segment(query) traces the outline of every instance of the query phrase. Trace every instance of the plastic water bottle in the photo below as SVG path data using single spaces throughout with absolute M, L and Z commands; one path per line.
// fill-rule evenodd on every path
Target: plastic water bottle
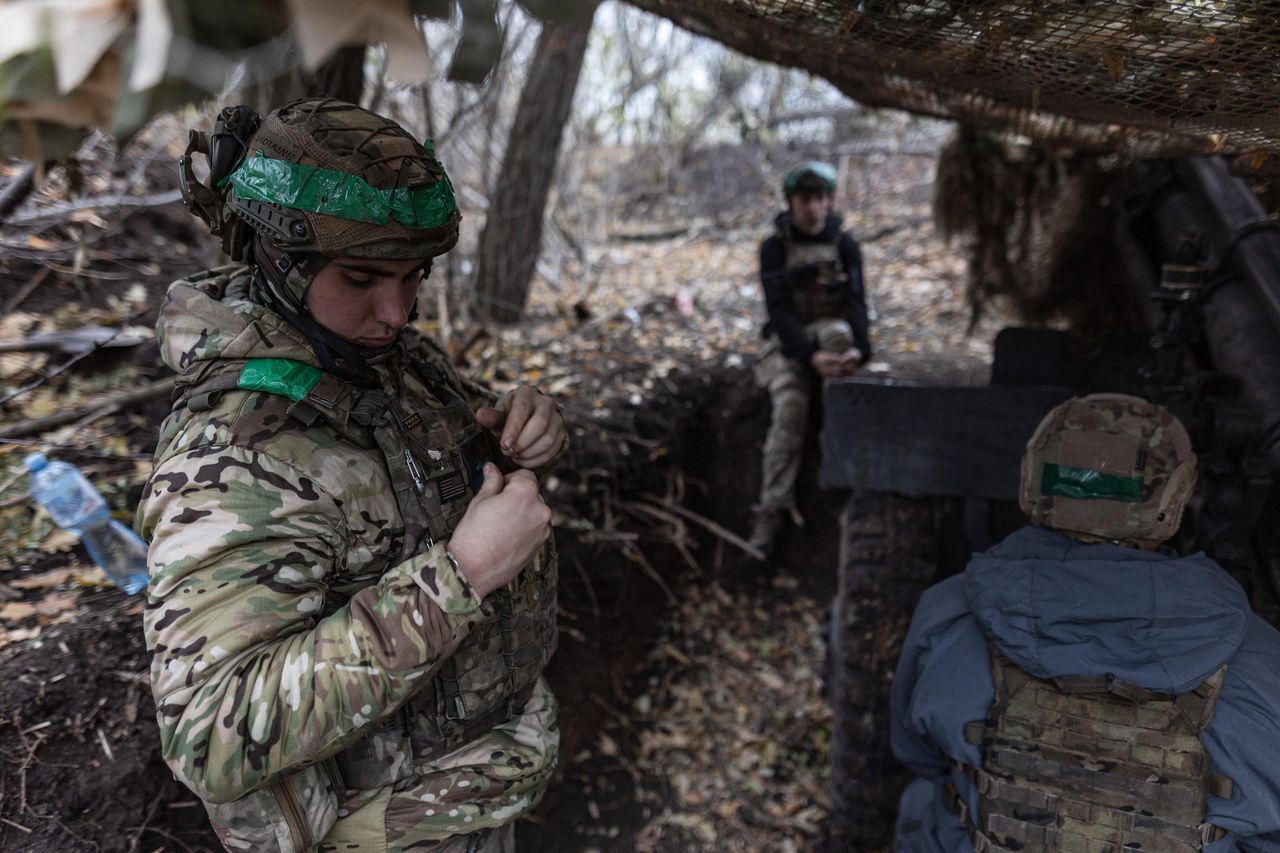
M 102 569 L 110 581 L 131 595 L 147 586 L 147 546 L 128 526 L 112 519 L 105 500 L 74 465 L 60 461 L 50 462 L 42 453 L 32 453 L 24 458 L 24 464 L 31 473 L 31 495 L 60 527 L 77 535 L 85 546 L 91 557 Z

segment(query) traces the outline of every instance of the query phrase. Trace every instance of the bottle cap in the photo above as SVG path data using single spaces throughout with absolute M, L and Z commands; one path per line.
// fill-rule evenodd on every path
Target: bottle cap
M 50 462 L 43 453 L 37 452 L 33 452 L 24 457 L 23 463 L 28 470 L 34 473 L 46 467 Z

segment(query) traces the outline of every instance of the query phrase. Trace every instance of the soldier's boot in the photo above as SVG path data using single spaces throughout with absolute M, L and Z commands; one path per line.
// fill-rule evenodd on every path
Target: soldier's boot
M 761 505 L 755 505 L 754 509 L 753 522 L 748 541 L 750 545 L 769 557 L 775 549 L 784 525 L 789 515 L 788 509 Z

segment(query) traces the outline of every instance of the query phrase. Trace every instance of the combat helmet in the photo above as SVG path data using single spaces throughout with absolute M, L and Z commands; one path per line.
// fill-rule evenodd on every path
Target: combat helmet
M 825 192 L 832 193 L 836 192 L 837 176 L 836 170 L 832 165 L 819 161 L 807 161 L 788 172 L 783 178 L 782 187 L 784 198 L 798 192 Z
M 211 133 L 191 132 L 187 152 L 178 162 L 184 203 L 221 239 L 226 255 L 256 267 L 252 298 L 265 304 L 306 333 L 324 367 L 335 370 L 335 353 L 359 371 L 372 352 L 342 339 L 315 323 L 306 306 L 306 291 L 314 277 L 330 259 L 343 256 L 376 259 L 430 258 L 447 252 L 457 242 L 460 217 L 450 180 L 429 146 L 420 143 L 396 122 L 349 103 L 326 97 L 298 99 L 260 118 L 247 106 L 223 108 Z M 196 179 L 191 158 L 196 152 L 208 156 L 210 172 L 207 186 Z
M 1177 530 L 1196 481 L 1196 458 L 1184 426 L 1165 408 L 1136 397 L 1117 394 L 1097 394 L 1070 399 L 1053 409 L 1042 421 L 1028 443 L 1021 465 L 1020 506 L 1033 522 L 1085 538 L 1117 542 L 1156 543 L 1169 539 Z

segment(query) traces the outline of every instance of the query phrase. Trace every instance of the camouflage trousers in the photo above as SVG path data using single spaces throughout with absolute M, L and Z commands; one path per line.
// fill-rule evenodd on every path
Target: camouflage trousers
M 515 853 L 514 822 L 495 829 L 486 829 L 464 835 L 456 835 L 439 841 L 416 841 L 411 848 L 418 853 Z M 387 839 L 385 832 L 378 832 L 379 827 L 362 827 L 358 820 L 342 823 L 316 849 L 318 853 L 390 853 L 404 849 Z M 366 814 L 379 814 L 382 810 L 378 808 L 377 797 L 365 809 Z M 390 800 L 391 791 L 388 787 L 377 796 Z
M 763 448 L 761 485 L 759 506 L 789 510 L 795 508 L 795 488 L 801 465 L 808 422 L 813 381 L 812 369 L 782 354 L 777 342 L 773 341 L 767 347 L 754 372 L 758 385 L 768 391 L 771 401 L 771 419 Z

